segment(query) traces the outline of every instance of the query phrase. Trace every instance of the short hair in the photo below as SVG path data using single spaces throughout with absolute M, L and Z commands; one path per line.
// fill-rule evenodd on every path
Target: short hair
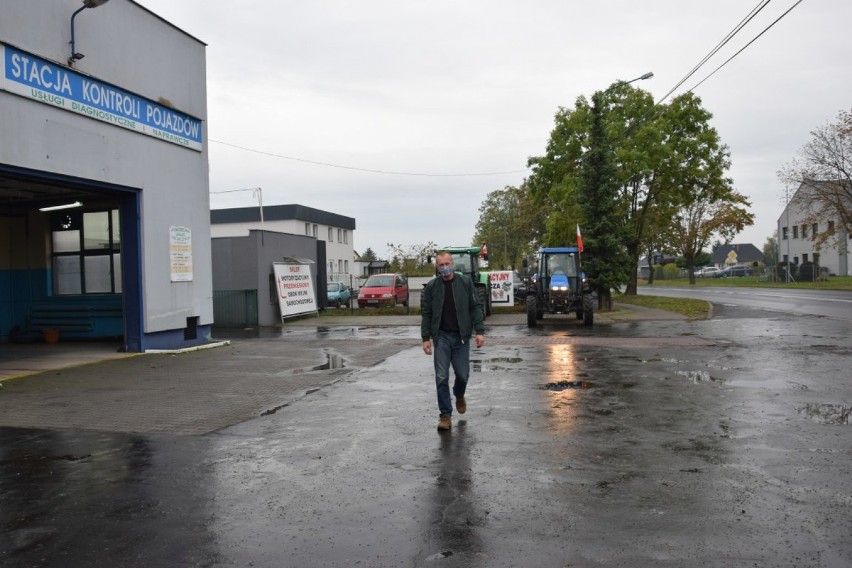
M 452 259 L 452 253 L 446 250 L 440 250 L 435 253 L 435 258 L 437 259 L 438 256 L 447 255 L 449 255 Z

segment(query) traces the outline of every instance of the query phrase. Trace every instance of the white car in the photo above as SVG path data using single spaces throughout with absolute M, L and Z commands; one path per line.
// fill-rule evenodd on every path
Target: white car
M 719 271 L 719 269 L 715 267 L 704 267 L 694 273 L 697 278 L 714 277 Z

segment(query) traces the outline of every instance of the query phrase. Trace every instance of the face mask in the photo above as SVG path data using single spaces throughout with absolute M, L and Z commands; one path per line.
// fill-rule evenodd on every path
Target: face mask
M 454 267 L 451 265 L 446 265 L 442 266 L 439 266 L 437 269 L 438 273 L 441 277 L 445 277 L 450 275 L 454 272 Z

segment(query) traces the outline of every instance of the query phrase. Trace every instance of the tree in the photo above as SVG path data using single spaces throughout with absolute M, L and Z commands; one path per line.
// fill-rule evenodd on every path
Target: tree
M 390 253 L 389 270 L 396 272 L 401 272 L 407 274 L 424 272 L 428 274 L 432 272 L 433 268 L 429 262 L 429 257 L 434 254 L 436 244 L 430 241 L 424 245 L 399 245 L 391 243 L 387 243 Z
M 360 256 L 359 260 L 366 261 L 373 261 L 378 260 L 376 255 L 374 251 L 370 248 L 368 247 L 364 253 L 364 254 Z
M 764 261 L 765 266 L 770 267 L 775 267 L 779 261 L 778 252 L 778 244 L 776 238 L 770 235 L 767 239 L 763 247 Z
M 723 193 L 712 191 L 708 193 L 699 188 L 695 192 L 697 196 L 691 203 L 680 208 L 673 218 L 665 234 L 668 242 L 675 246 L 684 259 L 690 284 L 695 284 L 694 272 L 704 247 L 708 245 L 712 236 L 717 235 L 729 241 L 746 226 L 753 223 L 753 215 L 746 209 L 751 205 L 743 195 L 729 189 Z
M 730 166 L 728 149 L 720 142 L 718 134 L 708 123 L 712 115 L 702 107 L 700 99 L 689 93 L 677 97 L 667 105 L 655 105 L 650 94 L 625 84 L 617 84 L 593 95 L 591 105 L 581 96 L 573 109 L 560 109 L 544 156 L 530 158 L 529 165 L 534 171 L 529 181 L 533 196 L 550 204 L 545 240 L 552 243 L 551 238 L 568 239 L 577 221 L 583 228 L 583 239 L 592 258 L 589 272 L 600 293 L 608 295 L 610 289 L 626 284 L 626 293 L 635 295 L 638 275 L 636 269 L 641 251 L 666 246 L 677 251 L 683 248 L 661 239 L 675 215 L 701 198 L 713 203 L 732 195 L 731 182 L 724 174 Z
M 612 306 L 611 290 L 625 280 L 629 259 L 623 243 L 626 235 L 624 220 L 620 213 L 617 173 L 612 160 L 612 153 L 604 128 L 601 106 L 602 94 L 596 92 L 593 96 L 591 128 L 589 134 L 589 149 L 583 156 L 581 163 L 581 204 L 588 236 L 584 241 L 592 257 L 588 271 L 593 286 L 597 289 L 600 307 L 610 310 Z
M 846 236 L 852 233 L 852 112 L 840 111 L 835 123 L 828 123 L 811 132 L 811 139 L 799 152 L 798 156 L 779 171 L 780 180 L 790 185 L 798 185 L 804 192 L 803 201 L 807 201 L 807 215 L 804 221 L 810 224 L 818 223 L 821 229 L 814 237 L 817 246 L 824 244 L 837 247 L 845 245 Z M 841 227 L 827 224 L 825 220 L 838 220 Z
M 502 190 L 490 192 L 479 209 L 480 217 L 477 223 L 474 243 L 488 243 L 489 266 L 515 269 L 523 258 L 528 257 L 534 249 L 540 236 L 543 232 L 544 220 L 541 207 L 532 198 L 526 183 L 519 188 L 508 186 Z

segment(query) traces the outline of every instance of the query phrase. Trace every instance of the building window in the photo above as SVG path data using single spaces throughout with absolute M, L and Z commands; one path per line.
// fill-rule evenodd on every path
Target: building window
M 318 228 L 317 224 L 313 224 L 312 227 L 312 236 L 316 238 L 318 235 Z
M 793 239 L 797 239 L 798 237 L 798 226 L 793 226 Z
M 818 223 L 813 223 L 812 226 L 811 234 L 812 238 L 816 238 L 818 234 Z
M 337 229 L 337 234 L 338 242 L 344 242 L 343 239 L 343 233 L 341 229 Z
M 787 240 L 788 238 L 788 227 L 783 227 L 782 230 L 782 240 Z
M 343 242 L 346 244 L 348 244 L 348 232 L 349 231 L 345 230 L 343 232 Z
M 834 231 L 834 221 L 828 221 L 828 228 L 827 230 L 830 235 L 833 235 Z
M 342 260 L 339 259 L 338 262 L 338 271 L 339 273 L 343 273 L 343 269 Z
M 806 253 L 802 255 L 803 263 L 807 263 L 808 261 L 808 254 Z
M 328 230 L 328 240 L 329 242 L 333 242 L 333 228 L 329 227 Z
M 788 263 L 788 255 L 784 254 L 786 255 L 783 255 L 783 263 L 786 264 Z
M 344 260 L 344 272 L 348 274 L 349 272 L 349 262 L 348 260 Z
M 807 228 L 808 228 L 806 224 L 803 224 L 801 227 L 801 235 L 803 239 L 807 238 Z
M 328 267 L 329 274 L 333 274 L 334 272 L 334 262 L 335 261 L 331 260 L 329 262 L 329 269 Z
M 311 236 L 311 224 L 309 223 L 305 223 L 305 235 L 307 236 Z
M 59 213 L 51 217 L 53 293 L 57 295 L 121 293 L 121 248 L 119 214 L 118 209 L 98 211 Z

